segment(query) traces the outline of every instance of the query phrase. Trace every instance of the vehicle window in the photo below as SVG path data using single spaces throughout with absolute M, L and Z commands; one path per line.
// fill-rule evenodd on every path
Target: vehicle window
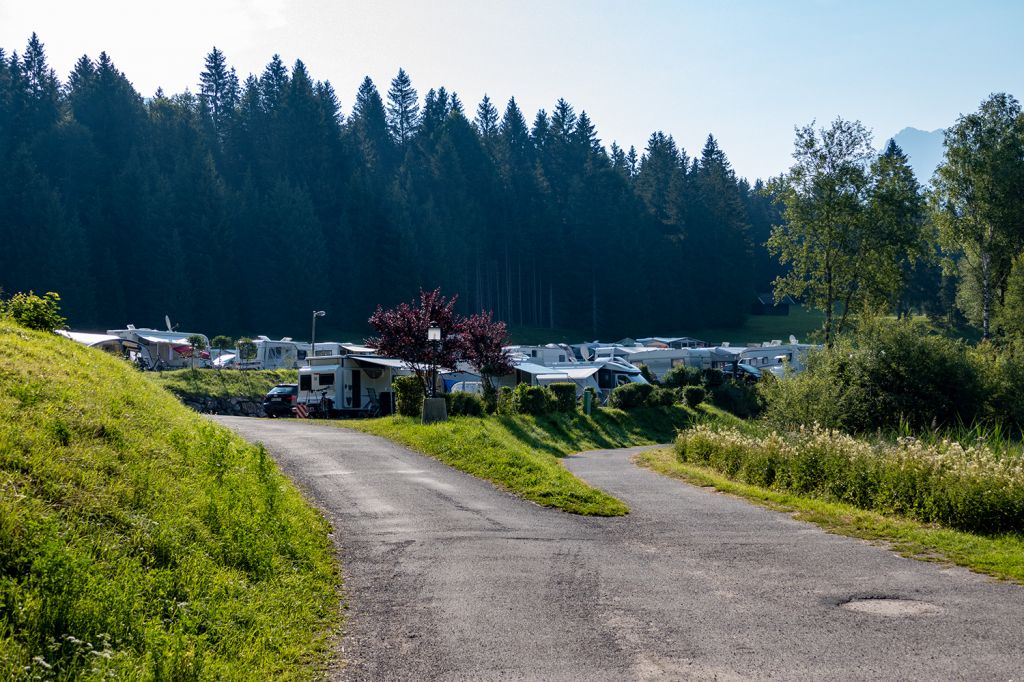
M 318 383 L 321 387 L 334 385 L 335 381 L 335 375 L 332 373 L 319 373 L 315 376 L 317 376 Z
M 299 386 L 300 390 L 307 391 L 311 390 L 311 374 L 304 374 L 299 377 Z

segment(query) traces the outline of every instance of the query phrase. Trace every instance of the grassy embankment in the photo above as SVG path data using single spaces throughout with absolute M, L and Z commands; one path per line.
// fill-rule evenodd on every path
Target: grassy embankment
M 338 625 L 339 578 L 325 520 L 307 505 L 262 448 L 252 446 L 187 409 L 120 360 L 53 335 L 30 332 L 0 319 L 0 679 L 41 678 L 70 679 L 260 679 L 270 677 L 312 677 L 328 658 L 328 638 Z
M 624 503 L 576 478 L 561 465 L 560 458 L 582 451 L 670 442 L 679 428 L 684 428 L 702 415 L 722 416 L 715 408 L 703 408 L 697 412 L 678 406 L 640 409 L 628 412 L 612 409 L 600 409 L 589 417 L 580 413 L 535 417 L 525 416 L 455 417 L 439 424 L 425 425 L 412 418 L 395 417 L 347 422 L 339 425 L 385 437 L 408 446 L 541 505 L 583 515 L 615 516 L 627 513 L 629 509 Z
M 1024 468 L 1019 458 L 980 442 L 966 446 L 950 441 L 929 442 L 906 438 L 897 441 L 860 439 L 816 429 L 780 434 L 766 433 L 756 425 L 720 429 L 702 426 L 679 435 L 675 448 L 643 453 L 636 461 L 660 473 L 734 494 L 775 509 L 793 512 L 797 518 L 813 522 L 829 531 L 885 543 L 906 556 L 955 563 L 983 573 L 1024 583 L 1024 535 L 1021 528 L 1024 515 Z
M 181 369 L 159 372 L 147 372 L 145 376 L 163 388 L 180 397 L 197 396 L 216 398 L 227 398 L 238 397 L 254 399 L 261 399 L 271 388 L 280 383 L 297 383 L 297 370 L 251 370 Z

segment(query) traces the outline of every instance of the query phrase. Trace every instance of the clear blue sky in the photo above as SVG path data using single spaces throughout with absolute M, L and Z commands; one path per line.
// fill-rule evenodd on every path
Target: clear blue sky
M 988 93 L 1003 90 L 1024 98 L 1024 1 L 805 1 L 736 0 L 728 2 L 441 1 L 348 2 L 273 0 L 196 2 L 0 0 L 0 47 L 21 51 L 32 30 L 40 33 L 56 71 L 64 78 L 78 56 L 106 50 L 141 92 L 195 90 L 204 55 L 216 44 L 243 75 L 260 71 L 275 51 L 289 63 L 301 57 L 316 78 L 332 81 L 348 114 L 358 82 L 369 74 L 383 92 L 400 66 L 406 68 L 419 92 L 442 85 L 458 92 L 471 111 L 485 92 L 500 106 L 513 94 L 531 119 L 537 108 L 549 109 L 560 95 L 592 116 L 603 142 L 642 148 L 653 130 L 670 132 L 690 152 L 698 151 L 709 131 L 718 137 L 738 172 L 750 178 L 778 173 L 789 165 L 794 125 L 843 117 L 860 119 L 875 131 L 877 145 L 907 125 L 927 130 L 948 126 L 959 113 L 973 110 Z

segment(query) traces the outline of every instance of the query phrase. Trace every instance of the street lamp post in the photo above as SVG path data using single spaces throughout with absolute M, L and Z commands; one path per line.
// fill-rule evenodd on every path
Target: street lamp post
M 431 372 L 430 397 L 436 398 L 436 362 L 437 348 L 441 340 L 441 328 L 431 321 L 428 331 L 427 337 L 428 341 L 431 345 Z
M 310 357 L 315 357 L 316 321 L 318 317 L 324 317 L 327 312 L 321 310 L 319 311 L 313 311 L 312 314 L 311 347 Z
M 426 424 L 447 420 L 446 402 L 443 397 L 438 398 L 436 393 L 437 379 L 437 358 L 442 340 L 442 329 L 432 320 L 427 331 L 427 340 L 430 345 L 430 384 L 429 397 L 425 398 L 423 405 L 422 422 Z

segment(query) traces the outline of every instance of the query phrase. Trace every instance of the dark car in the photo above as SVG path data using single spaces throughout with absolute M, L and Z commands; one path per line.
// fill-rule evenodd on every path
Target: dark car
M 272 389 L 263 399 L 263 407 L 266 417 L 272 417 L 291 416 L 293 407 L 295 406 L 298 393 L 298 384 L 279 384 Z
M 738 380 L 744 380 L 750 382 L 756 382 L 761 378 L 762 374 L 761 369 L 746 363 L 739 363 L 736 367 L 736 374 L 735 378 Z M 734 370 L 732 366 L 727 366 L 722 370 L 726 377 L 733 378 Z

